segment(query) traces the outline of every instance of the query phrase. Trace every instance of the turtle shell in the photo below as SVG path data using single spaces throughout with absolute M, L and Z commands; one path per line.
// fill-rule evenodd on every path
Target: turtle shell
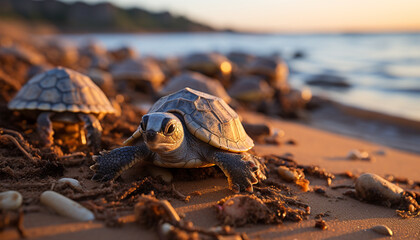
M 60 112 L 78 112 L 99 114 L 114 113 L 115 111 L 108 99 L 95 83 L 88 77 L 75 71 L 62 67 L 58 67 L 43 73 L 39 74 L 30 79 L 21 89 L 13 99 L 8 104 L 9 109 L 16 110 L 36 110 Z
M 233 152 L 244 152 L 250 149 L 254 146 L 252 139 L 246 133 L 240 121 L 237 113 L 229 107 L 225 101 L 218 97 L 188 88 L 185 88 L 177 92 L 159 99 L 150 109 L 148 113 L 159 112 L 173 112 L 181 114 L 184 118 L 185 123 L 189 131 L 197 138 L 217 148 Z

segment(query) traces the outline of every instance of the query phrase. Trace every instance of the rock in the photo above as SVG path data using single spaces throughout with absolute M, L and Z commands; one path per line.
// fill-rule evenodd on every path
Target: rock
M 161 225 L 160 226 L 159 231 L 161 236 L 168 237 L 173 230 L 174 232 L 174 226 L 169 223 L 166 222 Z
M 255 56 L 245 52 L 241 52 L 235 51 L 234 52 L 230 52 L 227 56 L 228 59 L 239 67 L 242 68 L 245 66 L 254 59 L 255 59 Z
M 232 64 L 224 55 L 217 53 L 196 53 L 188 55 L 181 59 L 180 66 L 181 70 L 188 70 L 192 71 L 199 72 L 210 77 L 215 78 L 221 80 L 224 87 L 228 87 L 230 78 L 232 71 Z
M 289 169 L 288 167 L 284 166 L 279 166 L 277 169 L 278 174 L 279 174 L 282 179 L 288 182 L 292 182 L 296 181 L 301 178 L 299 172 L 293 169 Z
M 131 59 L 138 58 L 139 56 L 139 55 L 134 48 L 128 46 L 124 46 L 117 49 L 110 51 L 109 53 L 115 61 L 119 62 L 127 59 Z
M 113 66 L 110 71 L 111 75 L 115 82 L 117 89 L 126 91 L 126 88 L 141 90 L 145 92 L 157 92 L 157 90 L 163 82 L 165 78 L 164 74 L 159 66 L 155 60 L 142 58 L 143 59 L 128 59 L 118 63 Z
M 254 140 L 262 137 L 266 137 L 270 135 L 273 131 L 272 131 L 270 126 L 266 124 L 262 123 L 263 124 L 254 124 L 243 122 L 243 126 L 246 132 L 250 137 L 254 139 Z
M 298 50 L 294 52 L 292 56 L 292 59 L 300 59 L 305 58 L 306 55 L 304 51 L 300 50 Z
M 323 230 L 327 230 L 328 228 L 328 226 L 324 220 L 320 219 L 318 219 L 317 221 L 316 219 L 315 226 L 315 227 L 320 229 Z
M 256 76 L 249 75 L 245 75 L 240 77 L 233 83 L 228 92 L 230 96 L 236 99 L 243 101 L 250 102 L 261 101 L 267 99 L 271 99 L 274 94 L 274 90 L 263 78 Z
M 283 85 L 287 85 L 287 81 L 289 73 L 288 65 L 281 59 L 274 57 L 257 57 L 247 64 L 244 68 L 245 73 L 252 75 L 256 75 L 261 76 L 266 79 L 267 79 L 271 87 L 275 87 L 277 88 Z
M 216 79 L 210 78 L 204 75 L 197 72 L 185 72 L 172 78 L 167 82 L 164 87 L 160 90 L 159 95 L 164 96 L 174 93 L 186 87 L 187 87 L 206 93 L 219 97 L 226 101 L 228 104 L 231 100 L 230 97 L 221 83 Z
M 94 214 L 89 210 L 82 206 L 76 202 L 60 194 L 53 191 L 46 191 L 41 194 L 40 199 L 41 203 L 55 211 L 57 214 L 71 218 L 77 220 L 83 221 L 87 221 L 94 220 Z
M 393 234 L 392 230 L 388 227 L 384 225 L 378 225 L 371 228 L 371 229 L 376 232 L 383 235 L 388 236 L 393 236 Z
M 317 86 L 321 87 L 325 87 L 344 88 L 348 88 L 352 86 L 346 81 L 344 77 L 332 75 L 322 74 L 318 74 L 320 75 L 314 75 L 305 81 L 309 85 Z
M 268 207 L 259 199 L 253 195 L 236 195 L 222 200 L 216 206 L 218 210 L 218 218 L 222 219 L 223 223 L 229 225 L 242 226 L 248 223 L 254 223 L 266 221 L 272 213 Z
M 386 150 L 381 148 L 381 149 L 376 150 L 374 153 L 375 154 L 381 156 L 385 156 L 386 154 Z
M 398 186 L 390 182 L 375 174 L 367 173 L 358 177 L 355 183 L 356 194 L 359 198 L 368 202 L 375 203 L 379 203 L 386 206 L 390 207 L 392 205 L 398 205 L 401 201 L 404 190 Z
M 276 169 L 280 177 L 287 182 L 293 182 L 296 184 L 305 192 L 309 190 L 309 184 L 310 182 L 306 179 L 302 169 L 294 168 L 292 167 L 280 166 Z
M 0 193 L 0 209 L 5 210 L 14 210 L 20 207 L 22 203 L 22 196 L 19 192 L 15 191 L 6 191 Z
M 79 181 L 75 179 L 71 178 L 62 178 L 58 180 L 57 183 L 62 184 L 70 185 L 73 188 L 79 191 L 82 191 L 82 187 Z
M 91 68 L 87 73 L 87 74 L 98 87 L 101 88 L 108 97 L 116 95 L 114 83 L 113 79 L 111 74 L 107 72 L 100 69 Z
M 368 160 L 366 161 L 372 160 L 372 158 L 368 152 L 364 150 L 352 149 L 354 150 L 350 150 L 346 158 L 352 160 Z

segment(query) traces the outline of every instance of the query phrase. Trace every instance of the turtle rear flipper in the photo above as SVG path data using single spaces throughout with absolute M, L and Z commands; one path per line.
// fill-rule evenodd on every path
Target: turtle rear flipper
M 41 112 L 37 118 L 37 131 L 39 135 L 41 143 L 44 146 L 51 146 L 53 143 L 53 137 L 54 133 L 52 124 L 51 119 L 50 119 L 53 113 L 49 112 Z
M 95 180 L 104 181 L 113 180 L 120 176 L 123 171 L 131 167 L 136 163 L 143 161 L 150 157 L 151 151 L 146 147 L 147 146 L 143 144 L 139 146 L 130 146 L 118 148 L 111 151 L 100 152 L 100 155 L 94 155 L 93 159 L 96 163 L 90 167 L 95 173 L 92 179 Z
M 87 143 L 92 149 L 94 153 L 98 152 L 100 148 L 102 131 L 102 127 L 99 121 L 96 117 L 91 114 L 84 114 L 80 113 L 82 114 L 78 114 L 79 119 L 84 122 L 84 128 L 86 132 L 87 138 Z
M 259 179 L 263 180 L 266 178 L 262 171 L 260 165 L 257 160 L 253 159 L 253 156 L 249 155 L 242 154 L 238 154 L 226 152 L 216 152 L 213 159 L 215 164 L 218 165 L 225 174 L 228 179 L 229 188 L 234 191 L 237 192 L 245 191 L 249 192 L 253 192 L 253 188 L 252 185 L 258 183 Z

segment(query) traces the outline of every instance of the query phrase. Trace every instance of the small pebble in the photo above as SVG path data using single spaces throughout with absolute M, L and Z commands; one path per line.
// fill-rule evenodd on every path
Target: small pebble
M 411 213 L 414 213 L 416 210 L 414 205 L 412 204 L 410 204 L 408 208 Z
M 317 221 L 316 219 L 315 226 L 315 227 L 320 229 L 323 230 L 327 230 L 328 228 L 328 226 L 324 220 L 320 219 L 318 219 Z
M 385 156 L 386 155 L 386 151 L 383 149 L 379 149 L 374 152 L 376 155 Z
M 270 136 L 265 137 L 265 142 L 268 144 L 280 145 L 281 143 L 280 138 L 282 138 L 285 134 L 285 132 L 283 130 L 279 129 L 274 129 L 272 134 L 268 135 Z
M 358 197 L 364 200 L 369 202 L 380 203 L 389 207 L 394 204 L 400 204 L 404 190 L 398 186 L 394 184 L 375 174 L 366 173 L 361 175 L 357 178 L 355 182 L 355 186 L 356 192 Z
M 289 145 L 297 145 L 297 143 L 294 139 L 290 139 L 285 142 L 285 143 Z
M 163 223 L 160 227 L 160 234 L 161 232 L 162 236 L 167 237 L 170 233 L 170 232 L 174 230 L 174 228 L 171 224 L 167 223 Z
M 94 214 L 89 210 L 82 206 L 76 202 L 60 194 L 53 191 L 46 191 L 41 194 L 40 199 L 41 203 L 55 211 L 57 214 L 81 221 L 87 221 L 94 220 Z
M 232 232 L 232 230 L 230 226 L 228 225 L 223 225 L 225 226 L 220 226 L 212 227 L 209 229 L 210 231 L 215 233 L 217 234 L 228 233 Z
M 388 236 L 393 236 L 393 234 L 392 230 L 388 227 L 384 225 L 378 225 L 371 228 L 371 229 L 376 232 L 383 235 Z
M 82 187 L 79 181 L 75 179 L 71 178 L 62 178 L 57 181 L 58 183 L 67 184 L 68 184 L 72 186 L 74 188 L 81 191 L 82 189 Z
M 371 160 L 371 156 L 370 155 L 367 151 L 355 149 L 354 149 L 350 151 L 349 152 L 346 158 L 352 160 Z
M 0 193 L 0 209 L 5 210 L 12 210 L 16 209 L 20 207 L 22 203 L 22 196 L 19 192 L 15 191 L 6 191 Z
M 239 235 L 219 235 L 218 237 L 217 235 L 217 240 L 242 240 L 242 237 Z
M 320 194 L 325 194 L 326 193 L 325 190 L 319 187 L 314 187 L 314 192 Z
M 332 179 L 330 177 L 326 179 L 327 183 L 327 186 L 331 186 L 332 182 Z
M 270 127 L 269 125 L 263 123 L 261 124 L 254 124 L 243 122 L 243 126 L 248 135 L 252 137 L 252 138 L 256 138 L 270 135 L 273 131 Z
M 295 170 L 290 169 L 287 167 L 283 166 L 279 166 L 277 169 L 277 171 L 281 178 L 286 181 L 291 182 L 298 180 L 300 177 L 299 173 Z

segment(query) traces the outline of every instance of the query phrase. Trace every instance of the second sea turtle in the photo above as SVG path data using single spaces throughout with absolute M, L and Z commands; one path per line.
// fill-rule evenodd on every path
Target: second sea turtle
M 28 114 L 37 116 L 37 130 L 41 141 L 43 145 L 48 146 L 52 145 L 54 132 L 53 127 L 53 122 L 60 122 L 66 124 L 84 122 L 84 128 L 86 132 L 87 143 L 92 147 L 94 152 L 99 151 L 102 128 L 99 120 L 106 114 L 115 112 L 115 110 L 103 92 L 92 81 L 89 77 L 80 73 L 67 68 L 58 67 L 35 76 L 28 81 L 8 104 L 8 109 L 22 111 Z

